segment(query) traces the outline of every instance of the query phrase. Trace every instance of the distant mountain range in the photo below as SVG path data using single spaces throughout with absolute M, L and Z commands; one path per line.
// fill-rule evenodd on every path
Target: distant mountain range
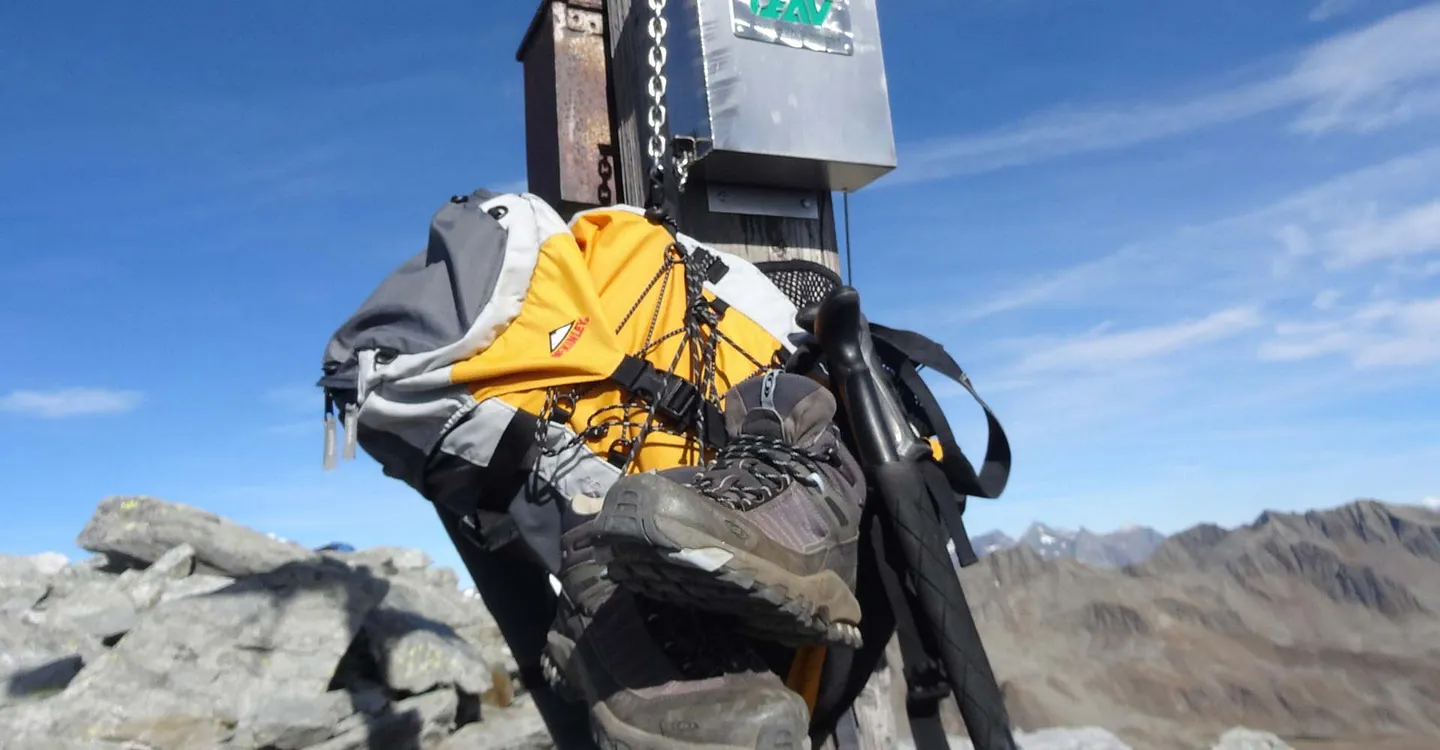
M 999 531 L 993 531 L 972 538 L 972 545 L 980 556 L 1012 548 L 1018 545 L 1032 549 L 1044 559 L 1073 559 L 1085 564 L 1101 567 L 1120 567 L 1144 562 L 1165 542 L 1165 536 L 1151 528 L 1140 526 L 1128 526 L 1114 532 L 1101 534 L 1083 528 L 1078 531 L 1059 529 L 1038 522 L 1033 524 L 1016 540 Z
M 1390 750 L 1440 747 L 1440 512 L 1363 499 L 1321 512 L 1260 514 L 1253 523 L 1233 529 L 1201 524 L 1153 545 L 1154 531 L 1130 528 L 1111 535 L 1065 533 L 1037 524 L 1015 543 L 993 534 L 974 538 L 981 561 L 961 571 L 961 578 L 1014 721 L 1022 728 L 1098 725 L 1112 729 L 1138 750 L 1176 750 L 1200 747 L 1226 727 L 1240 725 L 1271 731 L 1304 748 Z M 1148 552 L 1142 562 L 1116 567 L 1112 563 Z M 1082 556 L 1103 564 L 1080 564 Z

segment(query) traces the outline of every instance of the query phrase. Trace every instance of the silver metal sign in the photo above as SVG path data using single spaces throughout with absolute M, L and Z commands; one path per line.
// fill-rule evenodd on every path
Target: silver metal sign
M 841 55 L 852 55 L 854 51 L 854 36 L 851 25 L 850 0 L 731 0 L 732 20 L 735 37 L 778 44 L 794 48 Z

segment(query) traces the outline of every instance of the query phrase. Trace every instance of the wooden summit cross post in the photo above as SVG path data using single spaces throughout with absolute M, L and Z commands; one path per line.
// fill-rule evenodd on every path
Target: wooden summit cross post
M 835 191 L 853 192 L 889 172 L 896 162 L 875 0 L 663 0 L 666 23 L 665 104 L 667 134 L 697 155 L 678 201 L 678 230 L 708 246 L 752 261 L 807 260 L 841 271 L 832 197 Z M 578 210 L 620 203 L 644 207 L 648 190 L 651 96 L 652 0 L 542 0 L 516 55 L 524 67 L 528 188 L 568 218 Z M 861 748 L 868 750 L 894 746 L 895 726 L 888 688 L 894 670 L 884 670 L 856 704 Z

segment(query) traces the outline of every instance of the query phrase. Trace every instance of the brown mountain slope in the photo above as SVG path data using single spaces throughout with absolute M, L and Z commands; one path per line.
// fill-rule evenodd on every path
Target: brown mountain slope
M 1440 514 L 1361 500 L 1336 509 L 1302 514 L 1264 513 L 1251 525 L 1228 531 L 1212 526 L 1199 526 L 1168 539 L 1146 563 L 1117 570 L 1092 568 L 1067 560 L 1046 560 L 1027 548 L 994 553 L 961 574 L 981 629 L 1020 726 L 1093 725 L 1108 726 L 1140 748 L 1173 749 L 1204 744 L 1227 726 L 1244 725 L 1299 739 L 1403 737 L 1440 744 Z

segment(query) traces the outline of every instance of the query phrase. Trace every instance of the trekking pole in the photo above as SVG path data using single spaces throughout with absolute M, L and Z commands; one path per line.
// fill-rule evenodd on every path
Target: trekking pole
M 946 528 L 916 461 L 931 450 L 912 430 L 876 356 L 856 290 L 847 286 L 836 289 L 820 306 L 814 321 L 814 332 L 825 358 L 833 388 L 848 422 L 859 460 L 882 501 L 882 508 L 912 575 L 915 593 L 925 616 L 917 625 L 928 628 L 941 653 L 941 660 L 975 750 L 1015 750 L 1016 746 L 1004 701 L 946 545 Z

